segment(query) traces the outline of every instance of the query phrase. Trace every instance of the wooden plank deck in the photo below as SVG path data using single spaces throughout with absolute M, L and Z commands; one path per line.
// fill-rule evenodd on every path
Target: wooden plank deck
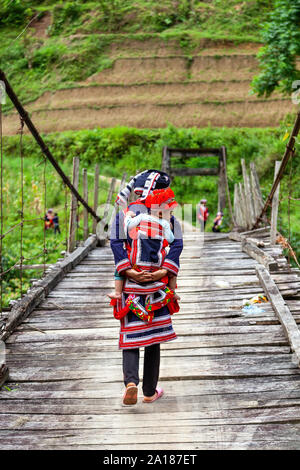
M 178 290 L 182 298 L 181 311 L 172 318 L 179 339 L 162 346 L 160 382 L 165 391 L 165 397 L 152 404 L 142 404 L 141 397 L 135 407 L 123 407 L 121 400 L 123 391 L 121 353 L 117 347 L 119 324 L 113 317 L 105 295 L 113 284 L 113 270 L 112 255 L 109 247 L 96 248 L 69 273 L 7 340 L 7 362 L 11 376 L 5 385 L 12 390 L 3 389 L 0 393 L 0 449 L 162 449 L 181 450 L 210 449 L 300 449 L 300 370 L 293 364 L 289 346 L 282 327 L 277 319 L 270 303 L 263 305 L 264 313 L 243 315 L 241 301 L 263 291 L 254 269 L 258 263 L 241 250 L 241 244 L 222 235 L 208 234 L 201 253 L 196 235 L 190 234 L 185 237 L 185 247 L 182 255 Z M 280 272 L 271 274 L 298 323 L 300 319 L 299 278 L 293 273 Z

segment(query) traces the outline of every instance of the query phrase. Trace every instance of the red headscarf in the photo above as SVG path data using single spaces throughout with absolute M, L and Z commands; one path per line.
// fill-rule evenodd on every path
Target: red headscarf
M 156 206 L 157 208 L 166 209 L 171 209 L 175 208 L 178 204 L 175 200 L 175 195 L 173 191 L 169 186 L 168 188 L 164 189 L 159 189 L 155 190 L 150 194 L 146 197 L 145 203 L 146 207 L 150 208 L 152 206 Z

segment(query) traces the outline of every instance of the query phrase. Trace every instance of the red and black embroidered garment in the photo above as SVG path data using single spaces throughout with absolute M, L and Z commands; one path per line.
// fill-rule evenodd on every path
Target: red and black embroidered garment
M 123 290 L 122 301 L 115 302 L 114 313 L 127 311 L 120 319 L 120 334 L 119 345 L 120 349 L 141 347 L 175 339 L 176 335 L 172 325 L 171 314 L 179 307 L 170 303 L 172 295 L 166 291 L 167 277 L 155 282 L 139 284 L 130 279 L 126 279 Z M 119 274 L 132 267 L 153 272 L 162 267 L 177 275 L 179 268 L 179 259 L 183 246 L 180 226 L 173 216 L 171 220 L 175 240 L 166 249 L 161 227 L 151 227 L 151 233 L 146 236 L 139 236 L 133 239 L 124 233 L 123 226 L 124 215 L 121 211 L 116 217 L 112 227 L 111 236 L 111 247 L 115 260 L 116 268 Z M 147 210 L 144 204 L 134 203 L 128 207 L 137 214 Z M 164 300 L 169 294 L 169 302 Z M 131 308 L 127 307 L 130 303 Z

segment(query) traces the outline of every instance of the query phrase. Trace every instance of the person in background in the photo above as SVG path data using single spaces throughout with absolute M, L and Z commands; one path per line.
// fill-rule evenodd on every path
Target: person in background
M 53 209 L 48 209 L 47 213 L 46 213 L 44 218 L 45 222 L 45 229 L 47 230 L 54 227 L 53 219 L 54 215 Z
M 56 232 L 61 233 L 59 225 L 59 218 L 57 213 L 55 213 L 53 218 L 54 230 L 54 234 L 56 234 Z
M 202 228 L 204 232 L 206 224 L 209 214 L 207 206 L 207 200 L 205 199 L 201 199 L 199 206 L 198 204 L 197 216 Z
M 219 211 L 221 212 L 218 212 L 216 218 L 215 217 L 213 226 L 212 230 L 214 232 L 220 232 L 221 228 L 222 220 L 223 216 L 223 212 Z

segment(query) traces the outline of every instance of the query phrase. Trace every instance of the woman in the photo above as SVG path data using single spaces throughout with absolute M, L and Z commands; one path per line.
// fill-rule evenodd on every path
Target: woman
M 145 403 L 153 402 L 162 396 L 163 390 L 157 386 L 160 362 L 160 343 L 175 339 L 176 335 L 173 328 L 168 303 L 172 299 L 167 287 L 167 273 L 177 275 L 179 268 L 179 259 L 183 246 L 180 225 L 172 215 L 171 222 L 175 240 L 170 244 L 169 253 L 166 252 L 160 231 L 144 238 L 132 239 L 129 235 L 124 233 L 124 214 L 122 210 L 116 217 L 112 227 L 111 238 L 111 245 L 118 274 L 126 277 L 121 301 L 115 299 L 115 316 L 120 319 L 120 330 L 119 347 L 122 351 L 123 357 L 123 369 L 125 390 L 123 400 L 124 405 L 131 405 L 137 403 L 137 387 L 139 383 L 139 347 L 145 347 L 144 360 L 143 391 Z M 137 214 L 148 211 L 144 201 L 155 189 L 167 188 L 170 183 L 169 177 L 165 173 L 154 170 L 149 170 L 138 175 L 129 184 L 118 196 L 117 202 L 121 201 L 124 207 L 132 188 L 141 198 L 129 205 L 129 209 Z
M 197 211 L 197 216 L 201 226 L 202 230 L 204 231 L 209 214 L 207 206 L 207 200 L 205 199 L 201 199 L 200 204 L 198 204 Z

